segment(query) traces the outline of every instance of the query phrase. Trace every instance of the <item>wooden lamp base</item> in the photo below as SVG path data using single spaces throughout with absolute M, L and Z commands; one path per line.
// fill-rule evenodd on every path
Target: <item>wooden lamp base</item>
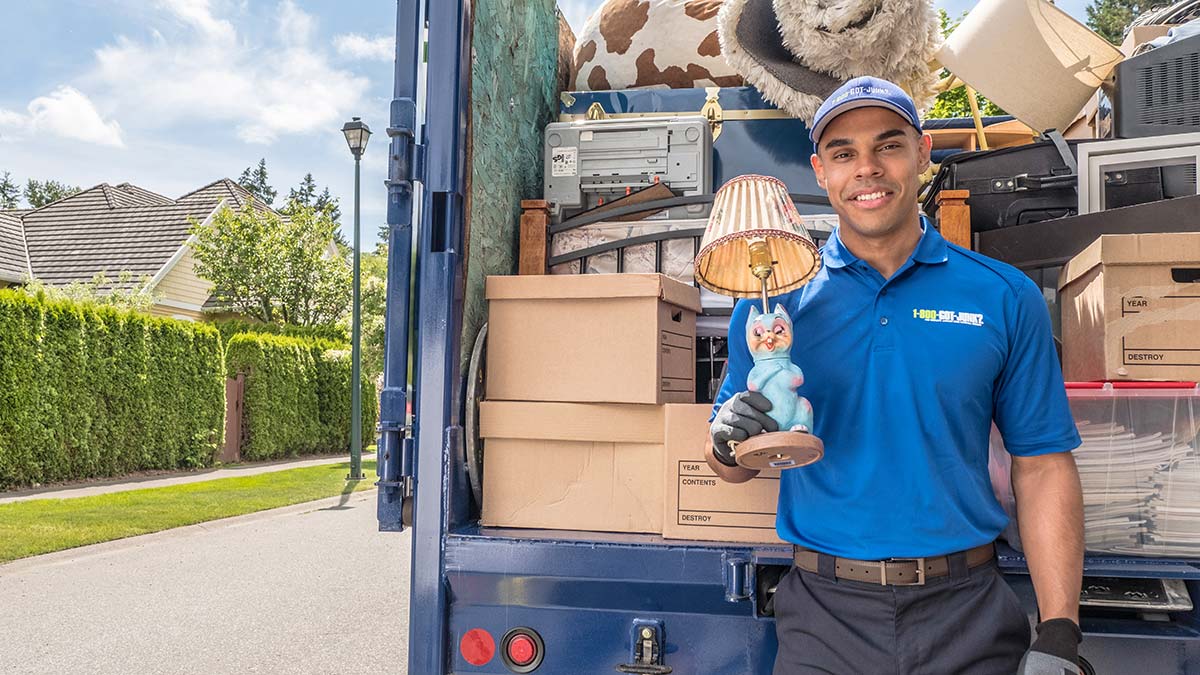
M 760 433 L 737 445 L 735 452 L 737 465 L 753 470 L 797 468 L 814 463 L 822 459 L 824 452 L 823 441 L 810 433 L 791 431 Z

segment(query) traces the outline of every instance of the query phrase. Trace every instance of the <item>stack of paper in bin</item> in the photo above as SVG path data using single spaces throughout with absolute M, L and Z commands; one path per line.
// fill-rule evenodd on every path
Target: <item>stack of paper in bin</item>
M 1155 490 L 1148 504 L 1149 519 L 1146 538 L 1147 548 L 1164 555 L 1200 556 L 1200 458 L 1193 454 L 1172 462 L 1156 471 L 1152 479 Z
M 1088 550 L 1136 552 L 1141 549 L 1145 534 L 1155 530 L 1150 502 L 1159 494 L 1157 479 L 1164 467 L 1194 454 L 1192 447 L 1175 443 L 1173 438 L 1161 433 L 1138 435 L 1118 424 L 1081 421 L 1078 426 L 1083 443 L 1074 453 L 1084 493 L 1085 527 L 1085 543 Z

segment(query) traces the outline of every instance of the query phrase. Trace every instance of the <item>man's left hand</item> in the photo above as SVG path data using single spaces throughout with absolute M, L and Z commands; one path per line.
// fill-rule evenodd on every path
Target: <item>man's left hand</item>
M 1060 618 L 1044 621 L 1036 626 L 1037 638 L 1021 660 L 1018 670 L 1018 675 L 1079 675 L 1080 671 L 1078 664 L 1078 646 L 1082 639 L 1082 634 L 1078 625 L 1070 619 Z

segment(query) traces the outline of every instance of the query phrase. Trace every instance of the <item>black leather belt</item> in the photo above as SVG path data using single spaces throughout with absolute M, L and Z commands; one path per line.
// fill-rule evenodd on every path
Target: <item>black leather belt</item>
M 915 558 L 895 558 L 879 561 L 866 561 L 841 558 L 835 558 L 834 573 L 837 578 L 869 583 L 900 586 L 924 585 L 928 579 L 950 575 L 950 558 L 959 554 L 950 554 L 935 557 Z M 820 559 L 824 554 L 794 545 L 793 559 L 797 568 L 814 573 L 820 573 Z M 975 568 L 992 560 L 994 556 L 994 545 L 989 543 L 960 553 L 965 556 L 967 569 Z

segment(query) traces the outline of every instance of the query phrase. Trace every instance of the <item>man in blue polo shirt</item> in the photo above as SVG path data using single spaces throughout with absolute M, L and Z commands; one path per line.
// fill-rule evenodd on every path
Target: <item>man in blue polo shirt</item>
M 1071 451 L 1081 443 L 1068 407 L 1041 289 L 1017 269 L 948 243 L 917 210 L 918 177 L 929 166 L 931 139 L 922 133 L 913 101 L 890 81 L 858 77 L 837 90 L 819 109 L 812 127 L 813 167 L 841 223 L 823 250 L 823 269 L 807 286 L 777 298 L 794 321 L 793 360 L 806 374 L 798 393 L 812 401 L 816 433 L 827 449 L 821 462 L 781 473 L 777 529 L 781 538 L 794 544 L 795 565 L 779 585 L 774 600 L 779 648 L 774 673 L 880 673 L 1064 675 L 1077 672 L 1078 610 L 1083 550 L 1081 489 Z M 755 475 L 735 464 L 736 442 L 775 428 L 765 396 L 745 390 L 753 361 L 743 336 L 752 300 L 737 304 L 730 325 L 728 372 L 714 408 L 708 461 L 723 478 L 739 483 Z M 993 543 L 1008 521 L 992 492 L 988 471 L 989 432 L 994 421 L 1014 459 L 1012 472 L 1023 542 L 1038 599 L 1040 621 L 1032 647 L 1027 616 L 994 564 Z

